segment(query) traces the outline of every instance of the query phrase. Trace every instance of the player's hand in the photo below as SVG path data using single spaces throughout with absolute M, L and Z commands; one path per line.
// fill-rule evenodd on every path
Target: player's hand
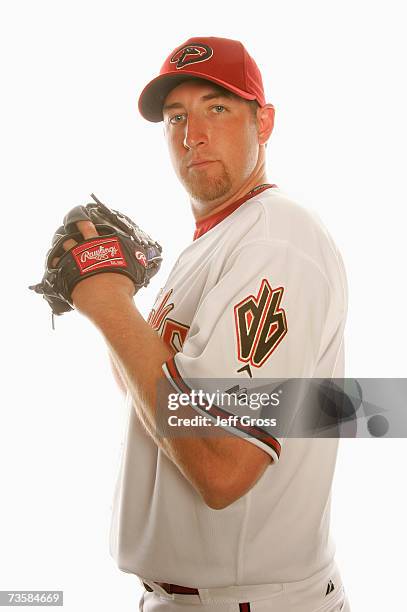
M 76 285 L 72 292 L 72 299 L 76 308 L 83 313 L 91 317 L 102 309 L 112 307 L 117 301 L 120 296 L 132 299 L 134 294 L 134 285 L 131 279 L 122 274 L 114 273 L 105 273 L 89 277 L 83 280 Z M 91 239 L 99 236 L 95 226 L 92 222 L 83 220 L 76 223 L 77 228 L 85 239 Z M 67 251 L 75 247 L 78 243 L 74 239 L 69 239 L 62 243 L 64 250 Z M 60 258 L 55 257 L 50 264 L 55 268 Z

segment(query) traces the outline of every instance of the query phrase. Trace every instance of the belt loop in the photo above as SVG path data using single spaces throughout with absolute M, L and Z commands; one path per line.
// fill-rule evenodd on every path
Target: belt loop
M 143 583 L 145 587 L 150 587 L 151 591 L 154 591 L 165 597 L 165 598 L 174 600 L 175 598 L 174 594 L 169 593 L 162 587 L 157 583 L 151 581 L 143 580 Z
M 199 588 L 198 587 L 199 596 L 202 604 L 207 604 L 211 602 L 211 598 L 210 596 L 209 589 Z

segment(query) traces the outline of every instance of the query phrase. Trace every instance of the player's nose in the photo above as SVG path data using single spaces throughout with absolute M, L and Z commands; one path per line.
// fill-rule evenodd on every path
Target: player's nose
M 185 124 L 185 129 L 183 145 L 187 149 L 195 148 L 200 145 L 207 144 L 208 140 L 208 137 L 204 122 L 200 120 L 189 115 L 187 120 Z

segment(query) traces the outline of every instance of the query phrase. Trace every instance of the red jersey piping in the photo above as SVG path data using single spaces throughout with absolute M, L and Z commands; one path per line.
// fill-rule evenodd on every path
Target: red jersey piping
M 203 235 L 218 224 L 248 200 L 268 189 L 274 187 L 278 186 L 274 184 L 264 184 L 256 187 L 244 196 L 226 207 L 226 208 L 206 218 L 196 222 L 196 227 L 193 238 L 195 240 Z

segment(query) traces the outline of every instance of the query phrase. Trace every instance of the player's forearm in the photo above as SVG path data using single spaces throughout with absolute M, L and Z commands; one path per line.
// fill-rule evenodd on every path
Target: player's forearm
M 127 388 L 125 384 L 123 375 L 120 373 L 120 369 L 111 352 L 108 353 L 112 371 L 115 380 L 119 388 L 123 393 L 125 396 L 127 392 Z
M 127 297 L 117 298 L 114 307 L 106 308 L 95 305 L 90 312 L 86 313 L 103 335 L 126 381 L 127 387 L 132 397 L 135 410 L 153 440 L 165 453 L 202 497 L 209 506 L 219 508 L 224 507 L 248 491 L 264 470 L 265 464 L 260 465 L 245 453 L 262 452 L 238 438 L 227 436 L 220 438 L 198 437 L 207 432 L 207 428 L 194 428 L 192 437 L 172 436 L 158 436 L 156 427 L 158 411 L 167 411 L 168 394 L 175 392 L 162 372 L 162 364 L 174 354 L 142 317 L 132 301 Z M 179 416 L 193 418 L 197 413 L 187 405 L 178 411 Z M 158 389 L 162 390 L 158 399 Z

